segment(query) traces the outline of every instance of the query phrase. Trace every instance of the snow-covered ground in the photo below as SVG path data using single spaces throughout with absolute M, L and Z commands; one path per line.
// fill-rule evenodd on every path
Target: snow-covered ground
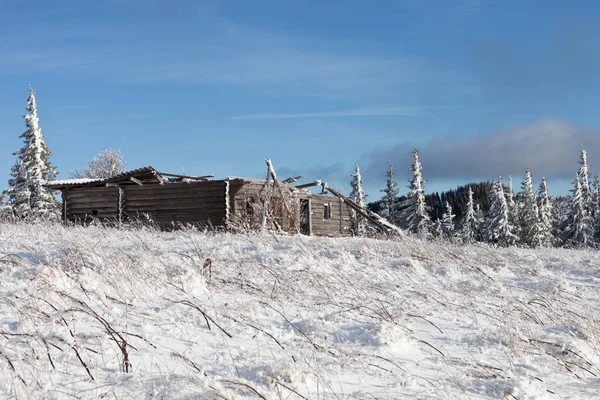
M 209 234 L 190 231 L 168 232 L 90 228 L 64 228 L 58 225 L 3 225 L 0 234 L 0 398 L 144 398 L 271 399 L 478 398 L 537 399 L 595 398 L 600 396 L 600 255 L 595 251 L 496 249 L 481 245 L 464 247 L 406 239 L 395 241 L 349 238 L 330 239 L 296 236 Z

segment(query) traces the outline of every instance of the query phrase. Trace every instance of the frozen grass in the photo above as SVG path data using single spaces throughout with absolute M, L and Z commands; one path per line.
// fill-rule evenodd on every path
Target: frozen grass
M 210 234 L 191 231 L 168 232 L 32 225 L 4 225 L 0 234 L 0 398 L 39 398 L 261 398 L 265 399 L 482 398 L 537 399 L 595 398 L 600 396 L 600 256 L 595 251 L 496 249 L 485 246 L 460 246 L 407 239 L 392 241 L 350 238 L 331 239 L 293 236 Z

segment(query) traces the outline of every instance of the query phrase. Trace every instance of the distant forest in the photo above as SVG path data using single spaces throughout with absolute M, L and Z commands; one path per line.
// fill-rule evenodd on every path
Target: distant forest
M 462 219 L 467 208 L 468 196 L 468 188 L 471 187 L 473 194 L 473 199 L 476 207 L 478 206 L 483 213 L 487 213 L 490 208 L 490 194 L 493 183 L 489 181 L 477 183 L 471 183 L 457 187 L 456 189 L 447 191 L 440 193 L 436 192 L 425 195 L 425 199 L 429 215 L 432 220 L 436 220 L 441 219 L 445 211 L 447 201 L 451 206 L 458 221 Z M 381 200 L 368 203 L 367 206 L 372 212 L 378 212 L 381 207 Z M 401 204 L 409 198 L 405 195 L 397 197 L 396 204 Z

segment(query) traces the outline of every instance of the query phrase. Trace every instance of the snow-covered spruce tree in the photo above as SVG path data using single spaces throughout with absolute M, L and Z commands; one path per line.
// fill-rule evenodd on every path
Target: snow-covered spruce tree
M 578 172 L 579 180 L 581 188 L 581 195 L 587 211 L 590 213 L 591 204 L 592 200 L 592 192 L 590 188 L 589 167 L 587 163 L 587 152 L 582 145 L 580 153 L 579 162 L 580 167 Z
M 485 235 L 488 242 L 504 246 L 514 245 L 520 238 L 514 234 L 514 226 L 509 221 L 509 212 L 504 191 L 501 175 L 494 184 L 490 193 L 490 209 L 486 219 L 486 224 Z
M 453 214 L 452 205 L 446 200 L 446 209 L 442 216 L 442 229 L 444 237 L 451 239 L 454 237 L 455 230 L 454 223 L 454 218 L 457 216 Z
M 441 238 L 444 236 L 443 231 L 443 229 L 441 219 L 437 219 L 433 224 L 432 230 L 432 234 L 434 238 Z
M 365 200 L 367 196 L 364 192 L 362 186 L 363 183 L 358 163 L 355 166 L 355 173 L 351 175 L 352 179 L 350 183 L 352 188 L 349 198 L 355 202 L 355 203 L 364 208 L 365 206 Z M 367 223 L 362 216 L 357 214 L 355 220 L 355 230 L 357 234 L 361 236 L 367 234 Z
M 516 200 L 516 196 L 514 192 L 513 187 L 512 175 L 508 175 L 508 187 L 505 193 L 507 204 L 509 211 L 509 222 L 514 228 L 514 233 L 518 235 L 520 230 L 519 219 L 519 205 Z
M 590 216 L 589 216 L 583 195 L 583 191 L 578 171 L 573 181 L 574 189 L 572 190 L 573 194 L 571 210 L 564 233 L 566 243 L 577 247 L 584 246 L 588 246 L 593 244 L 593 222 Z
M 518 220 L 520 227 L 520 242 L 526 246 L 537 247 L 541 245 L 543 233 L 539 218 L 539 211 L 537 203 L 536 194 L 533 188 L 533 183 L 530 171 L 528 168 L 525 172 L 521 186 L 521 191 L 519 196 L 518 215 Z
M 380 208 L 378 214 L 385 218 L 390 222 L 394 223 L 392 216 L 399 192 L 398 186 L 394 178 L 395 171 L 392 162 L 390 161 L 388 169 L 386 173 L 386 188 L 381 190 L 384 194 L 380 202 Z
M 30 87 L 30 94 L 26 104 L 27 113 L 24 117 L 27 130 L 20 135 L 24 142 L 24 146 L 13 154 L 18 158 L 11 171 L 12 180 L 10 178 L 8 192 L 9 200 L 15 216 L 22 219 L 49 219 L 56 218 L 58 214 L 57 203 L 51 191 L 43 185 L 48 181 L 55 179 L 57 174 L 49 159 L 52 153 L 47 149 L 39 122 L 37 111 L 37 104 L 34 90 Z
M 551 247 L 554 243 L 554 215 L 552 203 L 548 193 L 546 178 L 543 176 L 539 186 L 538 197 L 538 208 L 539 212 L 540 234 L 537 245 L 543 247 Z
M 478 225 L 478 221 L 475 210 L 473 198 L 473 192 L 470 186 L 468 192 L 468 198 L 466 211 L 461 222 L 461 227 L 460 236 L 462 243 L 471 243 L 475 241 L 477 237 Z
M 600 244 L 600 181 L 598 175 L 599 174 L 595 174 L 593 181 L 592 207 L 592 215 L 594 219 L 594 229 L 595 233 L 594 237 L 597 244 Z
M 428 237 L 430 233 L 432 223 L 428 214 L 425 199 L 424 185 L 426 181 L 422 177 L 422 168 L 418 156 L 418 150 L 414 149 L 412 153 L 413 161 L 410 169 L 412 174 L 412 178 L 408 187 L 410 190 L 405 201 L 400 205 L 399 218 L 400 222 L 407 231 L 418 235 L 422 237 Z
M 88 161 L 85 169 L 77 171 L 71 174 L 71 178 L 82 178 L 107 179 L 124 172 L 125 162 L 124 157 L 120 150 L 108 149 L 104 149 Z

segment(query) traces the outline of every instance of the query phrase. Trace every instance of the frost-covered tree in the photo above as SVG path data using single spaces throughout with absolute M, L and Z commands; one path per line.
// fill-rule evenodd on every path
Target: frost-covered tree
M 574 189 L 572 190 L 573 194 L 571 210 L 569 217 L 567 221 L 567 225 L 564 231 L 565 240 L 569 243 L 576 246 L 587 246 L 593 244 L 593 221 L 588 213 L 585 201 L 583 195 L 583 191 L 580 179 L 579 172 L 576 173 L 573 181 Z
M 352 177 L 351 183 L 352 190 L 349 196 L 350 199 L 360 206 L 364 208 L 365 206 L 365 200 L 367 196 L 364 192 L 362 187 L 363 183 L 358 163 L 355 166 L 355 173 L 351 175 Z M 361 215 L 357 215 L 355 220 L 356 232 L 360 235 L 364 235 L 367 230 L 367 223 Z
M 404 228 L 408 231 L 424 237 L 428 236 L 431 230 L 432 223 L 428 214 L 425 199 L 424 185 L 426 181 L 422 177 L 422 167 L 418 155 L 418 150 L 414 149 L 412 153 L 413 161 L 410 170 L 413 178 L 409 181 L 409 192 L 405 201 L 400 205 L 401 209 L 399 218 Z
M 45 143 L 43 134 L 39 124 L 39 119 L 37 109 L 37 103 L 34 90 L 30 87 L 30 94 L 26 104 L 27 113 L 24 117 L 27 130 L 20 135 L 24 143 L 23 147 L 13 154 L 18 158 L 11 171 L 11 177 L 8 190 L 9 202 L 16 218 L 40 219 L 55 218 L 57 214 L 57 203 L 51 190 L 44 186 L 48 181 L 55 179 L 57 174 L 55 169 L 51 164 L 49 158 L 52 154 Z
M 511 245 L 518 241 L 519 237 L 514 232 L 514 227 L 509 220 L 509 212 L 504 191 L 501 175 L 494 184 L 490 193 L 490 209 L 486 221 L 486 227 L 485 232 L 487 241 L 503 246 Z
M 446 238 L 453 238 L 455 233 L 454 220 L 456 216 L 453 212 L 451 204 L 446 200 L 446 209 L 442 216 L 442 223 L 441 221 L 443 234 Z
M 526 169 L 521 186 L 521 192 L 519 196 L 518 216 L 518 220 L 520 227 L 519 233 L 521 243 L 526 244 L 524 245 L 535 247 L 539 246 L 542 240 L 542 228 L 539 219 L 539 210 L 537 204 L 536 194 L 533 188 L 533 183 L 530 170 Z
M 581 195 L 587 211 L 590 212 L 590 208 L 592 200 L 592 192 L 590 188 L 589 167 L 587 163 L 587 152 L 582 145 L 580 153 L 579 162 L 580 167 L 578 172 L 579 180 L 581 188 Z
M 520 230 L 519 219 L 519 212 L 518 205 L 515 194 L 513 188 L 513 184 L 512 175 L 508 175 L 508 186 L 505 194 L 507 205 L 509 212 L 509 220 L 510 224 L 514 226 L 515 230 L 516 231 L 512 232 L 518 235 Z
M 386 188 L 381 190 L 384 194 L 380 202 L 380 208 L 378 214 L 392 222 L 393 222 L 392 214 L 399 192 L 398 186 L 394 178 L 395 171 L 392 162 L 390 161 L 388 169 L 386 173 Z
M 82 178 L 105 179 L 110 178 L 116 175 L 123 173 L 125 168 L 125 162 L 124 157 L 120 150 L 109 149 L 105 149 L 93 157 L 87 162 L 87 166 L 83 170 L 75 172 L 71 174 L 71 178 Z
M 473 196 L 473 192 L 470 186 L 468 192 L 468 198 L 466 211 L 461 222 L 461 226 L 460 237 L 463 243 L 471 243 L 475 241 L 477 236 L 478 226 L 478 221 L 474 205 Z
M 441 238 L 444 236 L 442 224 L 441 219 L 438 219 L 433 223 L 432 232 L 433 237 L 437 238 Z
M 537 245 L 543 247 L 549 247 L 553 245 L 554 241 L 554 215 L 552 203 L 548 193 L 546 178 L 543 176 L 539 186 L 538 195 L 538 207 L 539 213 L 540 235 L 537 240 Z
M 599 174 L 595 174 L 593 181 L 592 208 L 591 206 L 592 216 L 594 219 L 595 241 L 600 244 L 600 181 L 598 175 Z

